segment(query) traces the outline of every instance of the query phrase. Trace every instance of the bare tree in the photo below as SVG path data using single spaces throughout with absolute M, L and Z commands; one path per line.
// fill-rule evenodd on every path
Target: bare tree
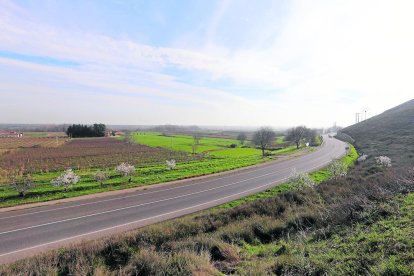
M 193 133 L 193 142 L 197 145 L 199 145 L 200 141 L 202 138 L 202 137 L 199 133 L 195 133 L 194 135 Z
M 71 170 L 73 169 L 66 169 L 63 174 L 57 178 L 52 180 L 51 182 L 54 186 L 58 187 L 60 186 L 64 186 L 64 191 L 67 192 L 68 188 L 70 185 L 78 183 L 80 179 L 80 177 Z
M 26 175 L 22 176 L 17 176 L 12 178 L 11 188 L 17 191 L 18 192 L 20 197 L 24 197 L 29 189 L 31 189 L 36 186 L 34 185 L 32 177 L 29 175 Z
M 276 136 L 275 132 L 270 128 L 266 127 L 263 127 L 254 133 L 253 139 L 253 143 L 258 146 L 259 146 L 262 151 L 262 155 L 265 156 L 265 149 L 270 145 L 271 145 L 274 140 Z
M 240 133 L 239 135 L 238 133 L 237 140 L 239 140 L 241 144 L 242 146 L 247 138 L 246 134 L 244 133 Z
M 193 137 L 192 152 L 192 154 L 196 154 L 196 151 L 197 147 L 199 144 L 202 137 L 201 136 L 199 133 L 194 133 L 192 137 Z
M 287 136 L 286 136 L 285 140 L 294 142 L 296 145 L 297 149 L 298 149 L 302 141 L 309 136 L 310 130 L 304 126 L 299 126 L 288 130 Z
M 101 171 L 97 171 L 94 176 L 94 179 L 98 182 L 99 182 L 101 187 L 103 186 L 103 182 L 108 179 L 108 177 L 106 173 Z

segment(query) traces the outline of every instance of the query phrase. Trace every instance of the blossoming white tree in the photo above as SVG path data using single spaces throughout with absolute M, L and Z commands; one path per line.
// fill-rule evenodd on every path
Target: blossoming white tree
M 298 189 L 301 189 L 305 187 L 312 187 L 315 185 L 314 181 L 310 178 L 308 173 L 300 172 L 298 172 L 294 169 L 293 169 L 289 178 L 287 182 L 288 184 Z
M 360 156 L 357 160 L 359 162 L 363 162 L 367 159 L 368 155 L 364 154 Z
M 125 177 L 129 177 L 128 182 L 129 184 L 131 181 L 132 176 L 135 172 L 135 167 L 126 163 L 122 163 L 116 167 L 115 170 L 120 174 Z
M 171 170 L 173 170 L 176 166 L 176 161 L 173 159 L 169 160 L 166 160 L 166 166 Z
M 384 167 L 390 167 L 392 166 L 391 159 L 389 157 L 385 156 L 380 156 L 375 158 L 376 160 L 376 162 L 379 166 Z
M 67 191 L 69 186 L 75 184 L 79 182 L 80 178 L 79 176 L 72 171 L 72 169 L 66 169 L 63 174 L 57 178 L 52 180 L 51 182 L 55 187 L 64 186 L 64 190 L 65 192 Z
M 334 179 L 338 179 L 338 178 L 346 175 L 347 173 L 347 168 L 346 164 L 345 164 L 339 160 L 335 160 L 329 165 L 328 170 L 331 174 Z

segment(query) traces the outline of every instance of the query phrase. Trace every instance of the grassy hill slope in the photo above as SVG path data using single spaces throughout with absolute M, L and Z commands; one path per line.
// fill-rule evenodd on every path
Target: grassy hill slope
M 414 162 L 414 99 L 400 105 L 371 118 L 343 129 L 342 132 L 351 136 L 355 141 L 356 148 L 371 156 L 385 155 L 401 165 Z

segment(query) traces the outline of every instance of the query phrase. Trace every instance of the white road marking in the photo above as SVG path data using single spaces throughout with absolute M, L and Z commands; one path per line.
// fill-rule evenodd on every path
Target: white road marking
M 22 252 L 49 245 L 62 242 L 73 239 L 106 231 L 111 230 L 117 228 L 126 226 L 149 220 L 168 215 L 176 213 L 206 205 L 232 197 L 247 193 L 251 191 L 255 190 L 278 183 L 278 182 L 286 180 L 287 178 L 280 179 L 281 180 L 265 184 L 248 190 L 214 200 L 199 204 L 177 210 L 146 218 L 138 220 L 123 224 L 110 227 L 94 231 L 66 238 L 50 242 L 34 246 L 18 250 L 2 254 L 0 256 L 1 257 Z
M 91 202 L 74 205 L 45 210 L 38 211 L 4 217 L 0 217 L 0 220 L 26 216 L 35 214 L 44 213 L 55 211 L 72 208 L 91 205 L 123 199 L 142 196 L 145 195 L 152 194 L 179 189 L 195 186 L 224 179 L 231 177 L 234 177 L 234 175 L 229 175 L 191 184 L 170 188 L 142 193 L 126 196 L 117 197 L 108 199 Z M 260 171 L 268 169 L 272 167 L 272 164 L 265 167 L 260 168 L 248 171 L 238 173 L 238 175 L 248 174 L 248 173 Z M 310 156 L 313 152 L 309 153 L 311 154 L 305 155 L 306 157 Z M 287 162 L 293 159 L 291 159 L 284 161 Z M 276 164 L 281 164 L 280 162 Z
M 177 187 L 169 188 L 155 191 L 136 194 L 134 195 L 124 196 L 113 198 L 80 204 L 63 207 L 33 212 L 16 215 L 5 217 L 0 217 L 0 220 L 19 217 L 36 214 L 49 212 L 66 209 L 84 206 L 96 204 L 104 202 L 114 201 L 116 200 L 137 197 L 145 195 L 168 191 L 185 188 L 194 186 L 204 184 L 215 181 L 225 179 L 230 177 L 234 177 L 234 175 L 228 175 L 226 176 L 195 183 L 181 186 Z M 268 169 L 272 167 L 272 164 L 262 168 L 254 169 L 254 171 L 247 171 L 238 173 L 238 175 L 242 175 L 248 173 L 260 171 Z M 289 159 L 285 162 L 290 161 Z M 211 176 L 214 177 L 214 175 Z
M 1 232 L 0 235 L 16 232 L 24 230 L 36 228 L 40 227 L 59 223 L 64 222 L 71 221 L 94 216 L 110 213 L 123 210 L 129 209 L 152 204 L 171 200 L 175 199 L 189 196 L 206 192 L 238 184 L 263 177 L 276 174 L 274 171 L 273 173 L 269 173 L 243 180 L 227 184 L 221 186 L 190 193 L 182 195 L 154 201 L 125 207 L 114 209 L 109 210 L 91 214 L 62 220 L 54 221 L 37 225 L 15 229 L 7 231 Z M 281 172 L 276 172 L 279 173 Z
M 0 254 L 0 258 L 1 257 L 17 253 L 58 243 L 81 237 L 98 233 L 130 225 L 149 220 L 192 209 L 226 199 L 228 198 L 235 197 L 242 194 L 247 194 L 252 191 L 256 190 L 282 182 L 289 178 L 285 177 L 277 181 L 275 181 L 250 189 L 214 200 L 177 210 L 138 220 L 94 231 L 58 240 L 22 249 L 16 250 L 11 252 Z M 205 190 L 175 197 L 143 204 L 121 208 L 103 212 L 102 213 L 114 212 L 114 211 L 131 208 L 163 201 L 182 197 L 217 189 L 224 187 L 233 185 L 250 180 L 258 178 L 265 176 L 275 174 L 273 173 L 269 173 L 263 175 L 248 179 Z M 332 161 L 328 161 L 323 163 L 306 170 L 307 171 L 311 171 L 317 168 L 320 168 L 327 164 L 328 164 Z M 10 232 L 18 231 L 55 223 L 59 223 L 59 221 L 54 222 L 36 226 L 13 230 Z M 170 190 L 182 187 L 175 187 L 177 188 L 165 189 Z M 225 178 L 233 176 L 233 175 L 223 177 L 221 178 Z M 261 170 L 270 168 L 268 167 L 264 168 L 261 168 Z M 201 183 L 190 184 L 192 185 L 196 185 Z M 159 191 L 155 191 L 150 193 L 161 192 Z M 9 232 L 0 233 L 0 235 L 4 234 Z M 91 215 L 83 216 L 84 217 L 92 216 Z M 78 219 L 78 218 L 69 219 L 69 220 Z M 93 214 L 92 215 L 97 215 L 101 213 Z M 250 172 L 243 172 L 248 174 Z M 67 206 L 70 207 L 76 207 L 74 206 Z M 62 220 L 63 222 L 68 220 Z

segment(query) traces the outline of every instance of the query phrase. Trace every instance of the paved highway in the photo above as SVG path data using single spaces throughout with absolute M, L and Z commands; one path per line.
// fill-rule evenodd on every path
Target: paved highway
M 338 158 L 345 154 L 346 144 L 333 138 L 325 137 L 325 143 L 317 150 L 305 155 L 228 174 L 179 183 L 120 194 L 87 199 L 83 198 L 75 201 L 33 208 L 0 213 L 0 263 L 5 263 L 33 255 L 39 252 L 88 239 L 92 239 L 132 229 L 153 223 L 177 217 L 214 206 L 265 190 L 282 182 L 288 178 L 292 170 L 303 171 L 311 171 L 325 166 L 334 158 Z

